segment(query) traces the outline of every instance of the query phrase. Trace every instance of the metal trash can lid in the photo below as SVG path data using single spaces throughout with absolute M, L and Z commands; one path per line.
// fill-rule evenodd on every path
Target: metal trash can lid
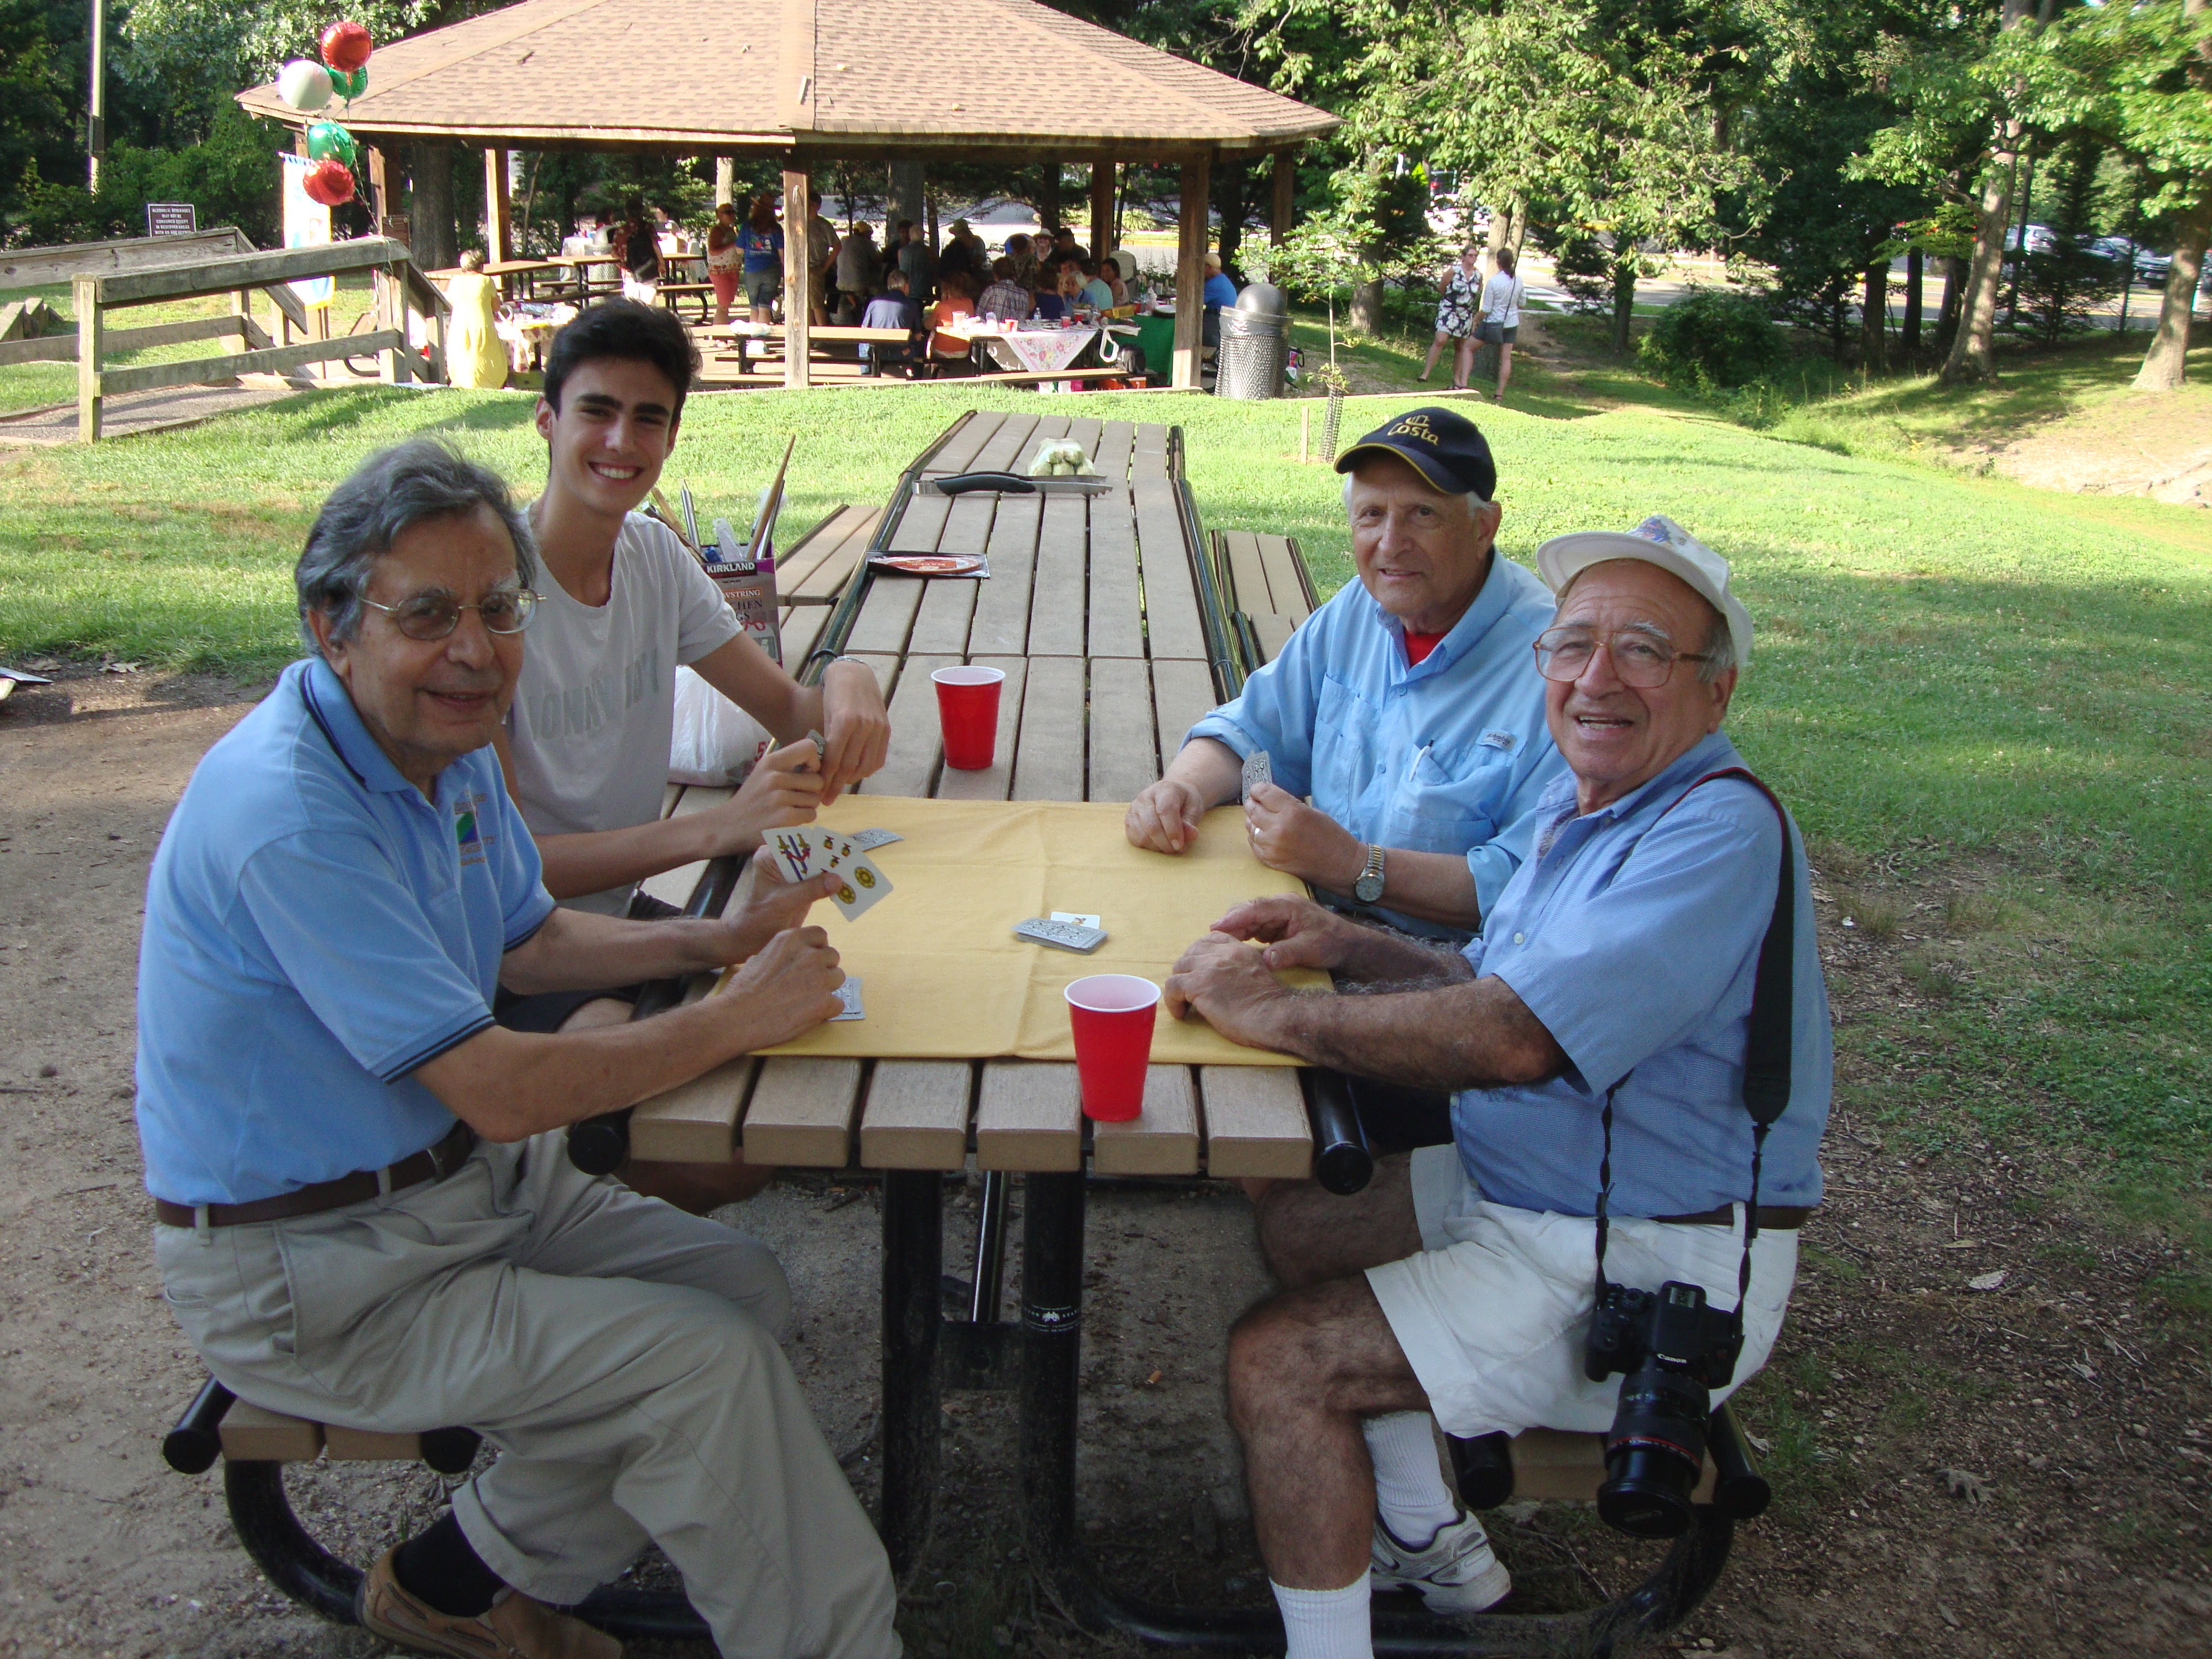
M 1287 316 L 1287 302 L 1282 289 L 1263 282 L 1256 282 L 1245 287 L 1239 294 L 1234 304 L 1234 309 L 1243 313 L 1278 318 Z

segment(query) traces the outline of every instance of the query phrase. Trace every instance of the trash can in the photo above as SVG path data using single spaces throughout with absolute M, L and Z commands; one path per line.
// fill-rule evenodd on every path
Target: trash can
M 1282 289 L 1263 282 L 1244 287 L 1233 305 L 1221 311 L 1216 369 L 1216 395 L 1249 401 L 1283 396 L 1287 352 L 1287 306 Z

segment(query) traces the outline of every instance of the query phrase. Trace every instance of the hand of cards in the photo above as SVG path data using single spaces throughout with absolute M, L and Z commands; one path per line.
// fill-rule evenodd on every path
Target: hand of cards
M 839 875 L 842 884 L 830 896 L 848 920 L 854 920 L 891 890 L 891 884 L 866 854 L 868 849 L 902 839 L 891 832 L 875 829 L 848 836 L 816 825 L 770 830 L 763 847 L 787 882 L 799 884 L 827 872 Z

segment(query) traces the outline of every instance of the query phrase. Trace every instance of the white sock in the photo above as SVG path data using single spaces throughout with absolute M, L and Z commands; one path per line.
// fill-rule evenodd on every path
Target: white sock
M 1428 1413 L 1406 1411 L 1365 1418 L 1362 1426 L 1374 1469 L 1377 1504 L 1382 1521 L 1395 1539 L 1412 1551 L 1425 1548 L 1440 1529 L 1457 1519 L 1459 1511 L 1443 1479 Z
M 1339 1589 L 1322 1590 L 1291 1589 L 1269 1581 L 1285 1623 L 1287 1642 L 1285 1659 L 1374 1659 L 1370 1615 L 1370 1589 L 1369 1576 L 1364 1572 L 1353 1583 Z

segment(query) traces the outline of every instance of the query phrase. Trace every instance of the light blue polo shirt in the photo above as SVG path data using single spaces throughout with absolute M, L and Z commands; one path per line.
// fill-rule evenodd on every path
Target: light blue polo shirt
M 150 1193 L 180 1205 L 249 1202 L 396 1161 L 441 1139 L 456 1120 L 411 1072 L 488 1025 L 501 958 L 551 914 L 536 848 L 504 787 L 495 750 L 488 746 L 455 761 L 437 777 L 434 803 L 404 780 L 368 732 L 339 678 L 320 659 L 293 664 L 267 697 L 203 757 L 173 815 L 152 866 L 139 962 L 137 1113 Z
M 1603 1095 L 1615 1083 L 1611 1213 L 1642 1217 L 1696 1213 L 1748 1198 L 1753 1127 L 1741 1102 L 1743 1061 L 1756 963 L 1776 898 L 1783 823 L 1765 795 L 1739 778 L 1692 785 L 1707 774 L 1745 763 L 1725 736 L 1713 733 L 1643 787 L 1589 815 L 1577 817 L 1571 775 L 1546 793 L 1537 849 L 1486 918 L 1482 935 L 1463 952 L 1479 975 L 1500 976 L 1553 1036 L 1570 1062 L 1564 1074 L 1540 1085 L 1462 1091 L 1454 1100 L 1455 1137 L 1466 1169 L 1486 1200 L 1519 1208 L 1590 1216 L 1598 1194 Z M 1767 1134 L 1759 1192 L 1761 1204 L 1814 1205 L 1823 1191 L 1816 1154 L 1830 1107 L 1833 1067 L 1829 1007 L 1818 957 L 1809 873 L 1792 823 L 1796 889 L 1791 1102 Z
M 1240 696 L 1198 721 L 1185 738 L 1214 738 L 1243 756 L 1267 749 L 1274 782 L 1313 805 L 1360 840 L 1414 851 L 1464 854 L 1486 916 L 1532 846 L 1537 804 L 1546 787 L 1565 772 L 1546 723 L 1544 684 L 1534 664 L 1533 641 L 1554 617 L 1554 601 L 1538 577 L 1498 554 L 1473 604 L 1420 665 L 1408 665 L 1402 624 L 1353 580 L 1295 629 L 1281 654 L 1251 675 Z M 1375 906 L 1370 913 L 1408 932 L 1458 939 L 1465 933 Z

